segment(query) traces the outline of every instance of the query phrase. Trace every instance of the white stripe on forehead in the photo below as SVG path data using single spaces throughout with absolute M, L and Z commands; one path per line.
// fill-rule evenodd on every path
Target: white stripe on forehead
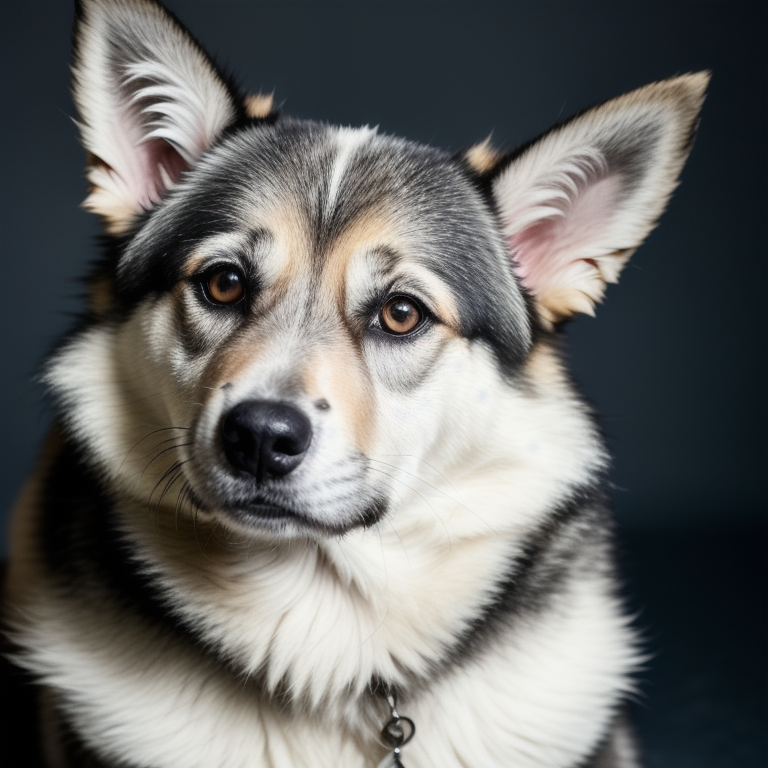
M 324 216 L 328 217 L 332 212 L 335 206 L 342 177 L 355 150 L 364 144 L 375 135 L 377 129 L 366 126 L 358 129 L 346 128 L 339 128 L 336 135 L 338 150 L 332 170 L 328 191 L 328 195 L 324 208 Z

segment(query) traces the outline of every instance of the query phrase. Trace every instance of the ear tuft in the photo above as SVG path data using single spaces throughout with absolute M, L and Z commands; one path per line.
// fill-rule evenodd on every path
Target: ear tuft
M 488 174 L 497 164 L 502 159 L 502 154 L 492 146 L 490 136 L 483 141 L 473 146 L 464 153 L 463 159 L 472 171 L 480 175 Z
M 594 305 L 602 299 L 607 283 L 616 282 L 625 263 L 655 225 L 677 183 L 678 177 L 691 145 L 709 74 L 701 72 L 650 85 L 589 110 L 549 132 L 512 158 L 493 179 L 493 191 L 517 276 L 533 296 L 542 319 L 551 325 L 577 312 L 594 313 Z
M 273 94 L 260 94 L 250 94 L 245 97 L 244 102 L 244 107 L 247 117 L 254 119 L 261 119 L 269 117 L 273 110 L 274 103 Z
M 155 206 L 237 117 L 236 99 L 208 56 L 185 29 L 166 10 L 153 0 L 83 0 L 79 5 L 75 32 L 74 97 L 80 116 L 79 125 L 83 142 L 91 159 L 87 175 L 93 187 L 84 205 L 103 216 L 109 233 L 121 234 L 127 231 L 138 214 Z

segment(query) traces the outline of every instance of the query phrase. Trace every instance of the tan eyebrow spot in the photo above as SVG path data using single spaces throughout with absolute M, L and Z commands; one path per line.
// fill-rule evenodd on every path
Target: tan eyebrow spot
M 339 234 L 330 247 L 323 275 L 323 284 L 330 288 L 338 303 L 339 308 L 343 313 L 349 264 L 352 258 L 359 253 L 384 247 L 396 249 L 401 238 L 395 228 L 391 219 L 380 206 L 362 212 Z
M 203 264 L 215 252 L 221 252 L 222 256 L 226 257 L 227 252 L 237 253 L 241 251 L 246 240 L 247 235 L 243 233 L 232 232 L 215 235 L 202 240 L 188 255 L 182 269 L 182 278 L 189 278 L 193 276 L 201 269 Z
M 408 275 L 417 279 L 428 288 L 429 296 L 434 304 L 434 310 L 442 323 L 455 334 L 459 334 L 459 311 L 452 290 L 447 286 L 429 269 L 418 263 L 409 263 L 406 269 Z
M 357 255 L 384 249 L 403 254 L 405 258 L 416 249 L 399 231 L 396 218 L 382 206 L 362 212 L 341 232 L 330 248 L 323 275 L 323 285 L 336 299 L 339 313 L 345 314 L 345 300 L 351 260 Z M 431 270 L 412 259 L 403 266 L 403 273 L 409 277 L 417 279 L 426 287 L 432 304 L 432 308 L 452 335 L 459 334 L 459 312 L 453 293 Z
M 195 252 L 189 257 L 184 265 L 182 273 L 185 278 L 191 277 L 198 272 L 206 258 L 207 254 L 199 252 Z
M 256 230 L 265 230 L 274 242 L 258 258 L 258 270 L 266 285 L 277 284 L 284 287 L 301 274 L 311 264 L 311 246 L 306 219 L 297 213 L 300 209 L 298 205 L 286 202 L 280 205 L 256 212 L 247 223 L 252 227 L 250 235 L 248 229 L 215 235 L 200 242 L 188 256 L 182 270 L 182 277 L 187 278 L 194 276 L 215 251 L 220 251 L 225 261 L 228 250 L 248 257 L 252 255 L 247 252 L 249 237 Z
M 313 247 L 308 224 L 297 203 L 286 202 L 258 213 L 258 225 L 268 231 L 274 240 L 270 252 L 260 264 L 260 268 L 265 284 L 279 291 L 283 291 L 302 276 L 308 274 L 311 268 Z

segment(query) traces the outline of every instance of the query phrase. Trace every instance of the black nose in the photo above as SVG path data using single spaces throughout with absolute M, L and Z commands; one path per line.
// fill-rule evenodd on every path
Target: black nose
M 230 410 L 223 419 L 221 430 L 224 451 L 230 464 L 237 469 L 250 473 L 260 481 L 265 478 L 285 476 L 296 468 L 303 460 L 312 438 L 312 428 L 309 419 L 298 409 L 285 403 L 253 400 L 241 402 Z

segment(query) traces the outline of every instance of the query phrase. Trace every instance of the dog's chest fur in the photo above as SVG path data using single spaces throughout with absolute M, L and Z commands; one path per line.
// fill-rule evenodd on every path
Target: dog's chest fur
M 175 595 L 169 604 L 187 612 L 197 636 L 181 633 L 133 591 L 134 605 L 115 605 L 107 590 L 101 597 L 95 580 L 128 580 L 128 574 L 87 567 L 94 579 L 87 594 L 37 603 L 34 635 L 26 639 L 35 649 L 35 666 L 55 688 L 68 692 L 68 709 L 76 730 L 90 743 L 110 746 L 101 753 L 116 760 L 129 753 L 137 765 L 237 766 L 376 765 L 385 753 L 377 737 L 387 709 L 365 684 L 375 679 L 398 679 L 407 696 L 404 712 L 418 724 L 418 736 L 405 752 L 412 765 L 493 764 L 499 751 L 522 765 L 568 765 L 591 751 L 613 716 L 617 692 L 626 687 L 634 658 L 631 634 L 615 600 L 608 574 L 594 572 L 594 559 L 607 556 L 602 546 L 585 542 L 579 531 L 562 529 L 562 551 L 547 564 L 554 571 L 567 556 L 583 562 L 570 564 L 585 574 L 545 592 L 546 604 L 510 607 L 494 603 L 487 584 L 502 584 L 513 598 L 516 582 L 503 582 L 511 557 L 504 544 L 473 541 L 448 556 L 437 547 L 426 553 L 406 541 L 372 532 L 338 546 L 338 554 L 365 584 L 346 584 L 328 555 L 313 548 L 223 553 L 209 549 L 209 568 L 194 568 L 189 553 L 159 559 L 176 564 L 159 579 Z M 521 567 L 520 597 L 531 599 L 549 573 L 527 574 Z M 211 639 L 207 648 L 195 641 L 201 633 Z M 405 680 L 401 669 L 408 665 L 411 678 Z M 478 618 L 490 626 L 471 625 Z
M 107 249 L 89 280 L 89 313 L 51 356 L 44 376 L 58 407 L 54 432 L 16 513 L 8 587 L 9 621 L 19 660 L 40 682 L 49 765 L 123 765 L 136 768 L 367 766 L 398 763 L 381 735 L 393 695 L 417 731 L 400 756 L 408 768 L 636 766 L 635 751 L 618 715 L 639 655 L 616 591 L 605 477 L 609 460 L 594 418 L 563 371 L 559 330 L 575 312 L 590 312 L 662 212 L 687 154 L 708 77 L 696 74 L 654 84 L 587 111 L 516 152 L 500 153 L 484 143 L 454 155 L 363 129 L 340 128 L 279 117 L 266 97 L 243 97 L 184 29 L 154 0 L 86 0 L 78 6 L 74 90 L 92 186 L 86 205 L 104 219 Z

